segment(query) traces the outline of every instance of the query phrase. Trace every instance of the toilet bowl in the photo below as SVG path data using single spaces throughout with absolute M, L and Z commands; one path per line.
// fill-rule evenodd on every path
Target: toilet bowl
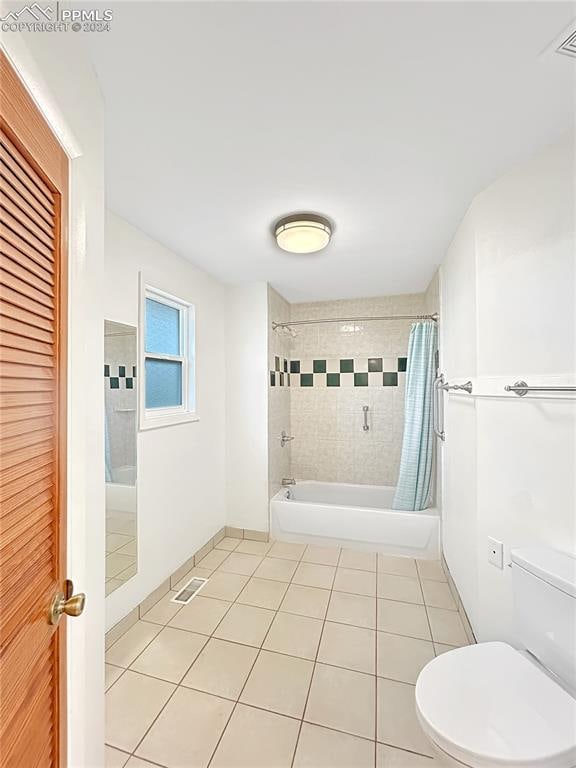
M 576 700 L 570 695 L 539 666 L 509 645 L 499 642 L 489 642 L 458 649 L 441 655 L 428 664 L 420 674 L 416 687 L 416 710 L 423 729 L 440 754 L 453 760 L 453 764 L 476 768 L 576 768 Z

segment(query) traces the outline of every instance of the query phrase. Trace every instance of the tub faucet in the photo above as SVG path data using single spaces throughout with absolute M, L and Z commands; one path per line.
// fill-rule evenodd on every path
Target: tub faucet
M 288 486 L 295 485 L 296 483 L 295 479 L 291 478 L 283 478 L 282 481 L 282 486 Z

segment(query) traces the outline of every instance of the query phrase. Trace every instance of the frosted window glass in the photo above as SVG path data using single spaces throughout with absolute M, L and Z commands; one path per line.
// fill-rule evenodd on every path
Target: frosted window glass
M 146 298 L 146 325 L 145 344 L 146 352 L 171 355 L 180 355 L 180 310 L 149 298 Z
M 145 402 L 146 408 L 154 408 L 177 407 L 182 405 L 182 363 L 178 361 L 173 361 L 150 359 L 146 359 L 145 363 L 146 375 L 145 379 L 146 385 Z

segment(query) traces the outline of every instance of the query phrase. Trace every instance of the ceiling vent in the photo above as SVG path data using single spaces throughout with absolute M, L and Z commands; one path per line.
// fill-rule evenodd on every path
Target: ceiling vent
M 570 56 L 576 59 L 576 28 L 556 47 L 556 52 L 560 54 Z

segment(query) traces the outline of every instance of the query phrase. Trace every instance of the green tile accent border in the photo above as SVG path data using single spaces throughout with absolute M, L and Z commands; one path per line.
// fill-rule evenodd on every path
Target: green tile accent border
M 340 387 L 340 373 L 327 373 L 327 387 Z
M 354 372 L 354 359 L 340 359 L 340 373 L 350 373 Z
M 398 386 L 398 373 L 392 372 L 383 373 L 383 386 Z
M 294 373 L 296 374 L 300 373 L 300 360 L 293 360 L 291 361 L 290 362 L 290 373 Z
M 326 373 L 326 360 L 315 360 L 317 359 L 313 360 L 313 372 L 316 373 Z
M 311 373 L 302 373 L 304 374 L 300 374 L 300 383 L 301 387 L 312 387 L 313 385 L 313 374 Z
M 383 372 L 383 358 L 368 358 L 368 372 Z
M 363 386 L 368 386 L 368 372 L 358 372 L 354 374 L 354 387 Z
M 398 360 L 398 372 L 406 372 L 407 368 L 407 358 L 405 357 L 399 357 Z

